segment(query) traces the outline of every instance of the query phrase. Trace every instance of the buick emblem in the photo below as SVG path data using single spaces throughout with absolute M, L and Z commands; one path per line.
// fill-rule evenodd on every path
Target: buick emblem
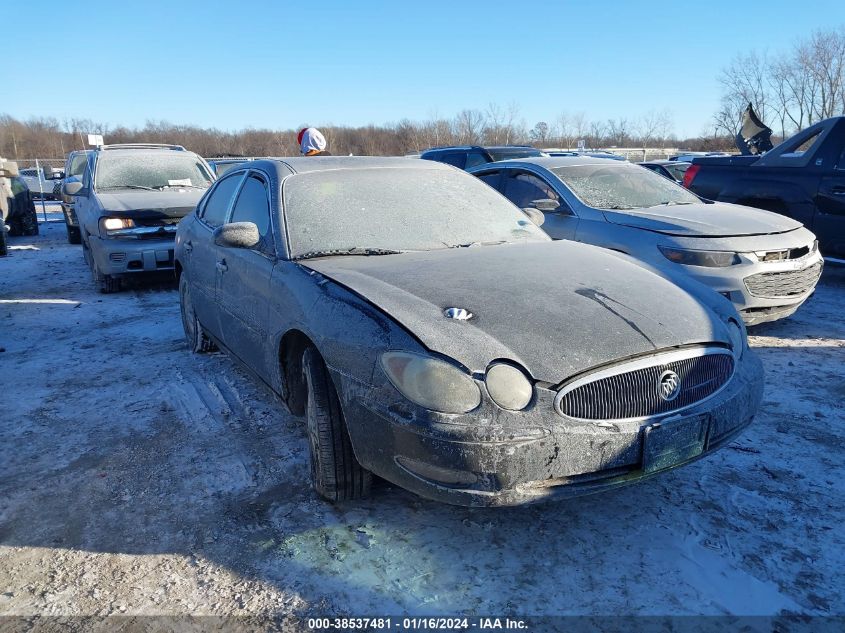
M 679 376 L 673 371 L 667 370 L 664 371 L 659 380 L 659 392 L 661 397 L 666 401 L 672 401 L 677 398 L 680 393 L 681 388 Z

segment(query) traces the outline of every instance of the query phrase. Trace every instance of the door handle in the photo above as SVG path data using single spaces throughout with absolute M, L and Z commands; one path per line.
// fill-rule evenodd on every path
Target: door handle
M 192 252 L 193 247 L 191 241 L 189 240 L 184 243 L 184 247 L 185 251 L 189 253 Z
M 221 260 L 216 263 L 216 267 L 219 272 L 224 273 L 228 270 L 228 267 L 225 261 L 226 260 Z

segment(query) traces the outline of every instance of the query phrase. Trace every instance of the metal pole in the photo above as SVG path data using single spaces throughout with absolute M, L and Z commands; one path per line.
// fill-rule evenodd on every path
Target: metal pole
M 46 210 L 44 194 L 42 173 L 40 167 L 38 158 L 35 160 L 36 166 L 36 172 L 38 176 L 39 186 L 40 191 L 41 195 L 41 199 L 42 213 L 45 224 L 47 221 Z

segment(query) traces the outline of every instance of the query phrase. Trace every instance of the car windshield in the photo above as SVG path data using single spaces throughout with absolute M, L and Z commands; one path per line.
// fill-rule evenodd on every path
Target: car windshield
M 218 179 L 226 173 L 231 170 L 242 165 L 248 161 L 236 161 L 232 162 L 215 162 L 214 165 Z
M 380 254 L 375 251 L 433 250 L 454 247 L 508 242 L 549 241 L 548 237 L 518 209 L 491 188 L 473 176 L 449 169 L 395 168 L 333 169 L 299 174 L 286 178 L 284 185 L 284 211 L 291 257 L 327 251 L 355 251 L 347 254 Z
M 674 179 L 679 181 L 683 180 L 684 175 L 688 168 L 690 167 L 691 163 L 685 162 L 675 162 L 663 164 L 663 167 L 667 169 L 674 178 Z
M 130 189 L 166 189 L 170 187 L 186 187 L 207 188 L 214 179 L 196 154 L 188 152 L 175 152 L 126 153 L 116 154 L 105 152 L 101 154 L 97 164 L 95 189 L 102 190 L 127 188 Z
M 497 149 L 488 149 L 487 151 L 492 157 L 494 161 L 501 161 L 521 158 L 538 157 L 542 157 L 543 153 L 538 150 L 531 148 L 501 148 Z
M 701 202 L 697 197 L 672 181 L 649 170 L 628 164 L 613 164 L 609 164 L 556 167 L 551 169 L 585 205 L 600 209 L 630 209 L 651 207 L 661 205 L 674 205 L 691 204 Z

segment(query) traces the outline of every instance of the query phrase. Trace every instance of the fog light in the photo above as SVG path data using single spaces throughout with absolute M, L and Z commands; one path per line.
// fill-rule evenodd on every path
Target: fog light
M 511 410 L 522 410 L 529 404 L 533 396 L 533 386 L 524 373 L 514 366 L 506 363 L 495 363 L 488 368 L 485 379 L 488 392 L 492 398 L 500 407 Z

